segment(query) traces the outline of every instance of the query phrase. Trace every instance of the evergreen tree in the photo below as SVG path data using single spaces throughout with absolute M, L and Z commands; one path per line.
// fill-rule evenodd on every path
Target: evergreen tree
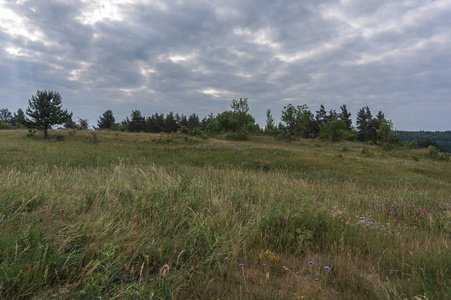
M 365 134 L 365 140 L 374 142 L 375 143 L 378 141 L 379 137 L 378 132 L 381 122 L 376 118 L 372 118 L 369 122 L 369 124 Z
M 371 134 L 370 132 L 372 123 L 371 125 L 372 115 L 368 106 L 364 106 L 366 107 L 361 108 L 357 114 L 357 118 L 356 123 L 358 131 L 358 138 L 361 142 L 362 141 L 368 140 Z
M 265 133 L 268 134 L 273 134 L 275 130 L 275 123 L 274 119 L 271 114 L 271 110 L 269 108 L 266 113 L 266 118 Z
M 338 119 L 339 114 L 334 110 L 331 109 L 328 114 L 326 118 L 326 122 L 327 122 Z
M 385 121 L 385 117 L 383 112 L 381 111 L 379 111 L 376 117 L 377 120 L 381 122 L 384 121 Z
M 31 117 L 30 124 L 36 127 L 44 130 L 44 135 L 46 139 L 48 136 L 48 130 L 52 125 L 61 124 L 65 122 L 72 114 L 67 111 L 62 109 L 62 102 L 60 94 L 58 92 L 50 91 L 40 91 L 38 90 L 35 96 L 33 95 L 29 102 L 29 106 L 26 111 L 27 115 Z
M 339 108 L 341 109 L 341 113 L 339 115 L 339 119 L 344 121 L 346 125 L 347 129 L 348 130 L 352 130 L 352 126 L 351 113 L 348 112 L 346 105 L 343 105 Z
M 214 117 L 213 113 L 210 113 L 209 115 L 203 118 L 200 125 L 201 125 L 201 129 L 205 131 L 207 130 L 209 124 L 213 121 L 215 117 Z
M 181 126 L 187 127 L 188 125 L 188 121 L 187 117 L 183 114 L 180 116 L 179 117 L 178 113 L 176 114 L 177 126 L 179 128 L 183 127 Z
M 312 127 L 314 136 L 320 135 L 319 134 L 323 125 L 326 121 L 327 115 L 324 105 L 322 105 L 321 103 L 320 108 L 316 113 Z
M 164 124 L 164 132 L 170 133 L 173 132 L 177 132 L 178 130 L 177 120 L 176 119 L 172 111 L 170 113 L 166 115 L 166 118 Z
M 138 110 L 134 110 L 131 115 L 131 119 L 128 123 L 128 131 L 133 132 L 137 132 L 144 131 L 145 129 L 145 118 L 142 116 L 140 111 Z
M 130 120 L 127 115 L 127 117 L 125 119 L 120 122 L 119 130 L 122 131 L 128 131 L 129 123 L 130 125 Z
M 327 121 L 327 113 L 325 109 L 324 105 L 321 104 L 320 107 L 321 108 L 317 111 L 316 112 L 315 120 L 318 122 L 320 128 L 321 126 L 321 125 Z
M 103 114 L 99 119 L 97 125 L 99 129 L 110 129 L 114 126 L 115 122 L 115 119 L 111 110 L 108 110 L 103 113 Z
M 165 131 L 165 118 L 163 114 L 161 114 L 155 113 L 148 121 L 148 127 L 149 125 L 148 131 L 152 132 L 153 133 L 159 133 Z
M 14 113 L 13 120 L 12 119 L 13 124 L 17 126 L 17 124 L 19 124 L 23 126 L 27 126 L 28 125 L 28 121 L 26 119 L 24 111 L 20 108 L 19 108 L 17 112 L 18 113 Z
M 188 117 L 187 123 L 186 127 L 191 130 L 195 128 L 197 128 L 201 127 L 201 124 L 198 116 L 194 113 Z
M 145 131 L 147 132 L 156 133 L 156 127 L 155 122 L 153 116 L 150 116 L 145 119 Z
M 77 128 L 77 126 L 75 122 L 73 121 L 72 116 L 71 114 L 70 116 L 68 116 L 64 123 L 64 128 L 67 129 L 73 129 Z
M 0 109 L 0 121 L 1 121 L 6 124 L 9 125 L 13 126 L 14 125 L 13 121 L 13 117 L 11 113 L 7 108 L 3 108 L 5 109 Z
M 77 128 L 80 130 L 87 130 L 89 126 L 89 124 L 88 119 L 86 119 L 78 118 L 78 123 Z

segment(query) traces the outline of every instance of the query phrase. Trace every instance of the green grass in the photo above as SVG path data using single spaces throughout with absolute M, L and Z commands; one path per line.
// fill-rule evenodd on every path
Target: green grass
M 449 162 L 430 159 L 426 150 L 399 149 L 387 153 L 375 146 L 349 142 L 334 143 L 306 140 L 287 143 L 263 136 L 253 137 L 244 142 L 199 139 L 180 135 L 164 135 L 99 132 L 57 133 L 64 136 L 64 141 L 44 140 L 39 134 L 29 138 L 23 130 L 0 131 L 0 297 L 15 299 L 250 299 L 413 299 L 447 299 L 451 293 L 451 258 L 449 251 L 451 232 L 451 170 Z

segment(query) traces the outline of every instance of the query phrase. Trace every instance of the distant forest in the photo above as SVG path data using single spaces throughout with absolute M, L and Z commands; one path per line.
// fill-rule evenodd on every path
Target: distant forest
M 407 142 L 414 142 L 417 144 L 424 142 L 430 141 L 434 142 L 443 150 L 447 152 L 451 152 L 451 131 L 397 131 L 398 136 L 399 140 Z

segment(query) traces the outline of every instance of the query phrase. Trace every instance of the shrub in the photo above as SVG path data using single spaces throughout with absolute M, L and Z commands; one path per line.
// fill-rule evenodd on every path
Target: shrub
M 289 142 L 296 141 L 297 139 L 295 135 L 288 132 L 278 131 L 280 132 L 276 135 L 276 139 L 279 140 L 283 140 L 287 142 Z
M 229 140 L 236 140 L 241 141 L 250 139 L 249 138 L 249 134 L 245 131 L 239 131 L 237 132 L 231 132 L 226 135 L 225 138 Z
M 55 137 L 56 141 L 60 142 L 65 141 L 65 139 L 64 135 L 60 134 L 56 134 Z
M 362 154 L 366 157 L 373 157 L 374 155 L 375 154 L 371 152 L 367 149 L 369 148 L 364 147 L 366 148 L 364 148 L 361 150 L 361 154 Z
M 189 134 L 189 131 L 187 127 L 185 126 L 181 126 L 180 131 L 181 134 Z
M 445 161 L 450 161 L 451 155 L 451 153 L 447 152 L 443 152 L 445 153 L 441 153 L 438 158 L 438 160 Z
M 9 125 L 5 123 L 1 120 L 0 121 L 0 129 L 8 129 L 11 127 Z
M 36 136 L 35 135 L 36 133 L 36 129 L 29 128 L 28 131 L 27 135 L 25 136 L 30 137 Z
M 319 137 L 320 139 L 329 141 L 334 142 L 339 141 L 344 139 L 346 140 L 350 140 L 354 137 L 353 136 L 352 132 L 348 131 L 347 128 L 345 121 L 341 120 L 333 120 L 329 122 L 324 124 L 321 129 Z
M 416 155 L 413 155 L 411 156 L 414 161 L 420 161 L 420 157 Z
M 432 158 L 438 158 L 440 150 L 436 147 L 432 145 L 430 145 L 427 147 L 428 151 L 428 155 Z

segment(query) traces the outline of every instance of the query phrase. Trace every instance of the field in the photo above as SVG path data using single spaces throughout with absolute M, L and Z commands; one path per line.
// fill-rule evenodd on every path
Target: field
M 53 139 L 46 141 L 39 134 L 30 137 L 22 130 L 0 130 L 0 298 L 13 299 L 447 299 L 451 296 L 451 162 L 431 160 L 424 150 L 403 149 L 386 152 L 375 146 L 349 142 L 329 143 L 313 140 L 302 140 L 289 143 L 258 135 L 243 143 L 215 139 L 202 140 L 180 135 L 163 135 L 108 132 L 52 132 Z

